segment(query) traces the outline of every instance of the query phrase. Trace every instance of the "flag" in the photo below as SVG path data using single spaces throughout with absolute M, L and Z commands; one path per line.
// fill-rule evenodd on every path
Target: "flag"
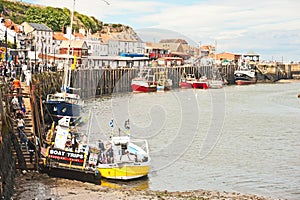
M 110 127 L 113 128 L 114 126 L 113 118 L 109 123 Z
M 73 64 L 71 65 L 71 69 L 74 70 L 76 69 L 77 57 L 75 54 L 74 57 Z
M 124 125 L 125 129 L 129 130 L 130 128 L 129 120 L 130 119 L 126 120 Z

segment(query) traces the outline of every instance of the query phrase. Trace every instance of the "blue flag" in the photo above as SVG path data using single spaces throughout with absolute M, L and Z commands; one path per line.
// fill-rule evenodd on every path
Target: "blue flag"
M 113 128 L 114 126 L 113 118 L 109 123 L 110 127 Z

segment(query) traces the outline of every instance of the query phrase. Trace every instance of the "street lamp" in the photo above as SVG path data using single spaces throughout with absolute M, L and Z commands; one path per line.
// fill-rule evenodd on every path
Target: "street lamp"
M 42 61 L 44 64 L 44 44 L 45 40 L 43 36 L 41 38 L 42 47 L 41 51 L 42 55 Z
M 48 64 L 48 57 L 47 53 L 48 51 L 47 50 L 48 46 L 47 48 L 47 43 L 46 39 L 44 39 L 45 45 L 45 50 L 44 48 L 45 52 L 45 58 L 46 68 Z
M 56 57 L 55 58 L 56 54 L 55 56 L 56 52 L 56 48 L 57 46 L 56 42 L 53 42 L 54 48 L 53 49 L 54 59 L 53 64 L 54 66 L 52 67 L 55 67 Z
M 42 58 L 42 62 L 44 62 L 43 51 L 43 47 L 44 49 L 43 44 L 43 39 L 41 39 L 41 42 L 42 46 L 41 50 L 42 56 L 41 54 Z
M 37 66 L 36 68 L 37 64 L 36 51 L 37 40 L 36 42 L 35 40 L 34 49 L 35 57 L 34 64 L 34 68 L 32 68 L 32 75 L 34 71 L 36 71 Z M 33 69 L 34 69 L 34 70 L 33 71 Z
M 54 66 L 55 64 L 55 55 L 56 51 L 55 53 L 56 47 L 55 41 L 54 43 L 53 41 L 54 49 L 53 47 L 54 59 Z

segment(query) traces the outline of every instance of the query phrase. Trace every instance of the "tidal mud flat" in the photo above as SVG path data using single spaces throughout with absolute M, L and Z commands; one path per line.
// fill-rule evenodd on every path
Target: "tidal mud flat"
M 118 188 L 111 188 L 95 184 L 59 178 L 50 177 L 46 174 L 42 174 L 38 172 L 28 172 L 24 173 L 17 173 L 16 180 L 15 193 L 12 199 L 26 199 L 49 200 L 58 200 L 87 199 L 102 199 L 109 200 L 124 199 L 128 200 L 155 199 L 163 199 L 167 200 L 174 199 L 202 199 L 243 200 L 247 199 L 258 200 L 271 200 L 271 198 L 248 194 L 244 194 L 233 192 L 223 192 L 202 190 L 198 190 L 182 192 L 156 191 L 148 190 L 138 190 L 124 187 Z

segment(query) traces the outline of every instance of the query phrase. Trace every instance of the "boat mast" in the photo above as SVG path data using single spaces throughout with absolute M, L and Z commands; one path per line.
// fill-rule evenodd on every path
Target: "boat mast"
M 91 129 L 92 125 L 92 107 L 89 111 L 89 121 L 86 135 L 88 136 L 87 139 L 87 144 L 89 144 L 90 138 Z
M 217 71 L 217 62 L 216 64 L 217 58 L 217 54 L 216 56 L 217 50 L 217 42 L 215 39 L 215 51 L 214 55 L 215 53 L 214 58 L 214 70 L 212 71 L 214 71 L 213 75 L 213 79 L 216 79 Z
M 65 84 L 69 87 L 70 87 L 71 75 L 71 64 L 69 56 L 70 56 L 70 51 L 72 39 L 72 32 L 73 24 L 74 16 L 75 4 L 75 0 L 73 0 L 73 6 L 71 16 L 70 32 L 69 42 L 68 51 L 68 69 L 67 67 L 68 71 L 67 73 L 68 75 L 68 79 L 65 80 Z M 73 50 L 72 52 L 74 52 Z
M 62 91 L 66 93 L 70 83 L 69 79 L 70 75 L 69 73 L 70 67 L 70 49 L 72 36 L 73 20 L 74 16 L 75 0 L 73 0 L 73 6 L 71 14 L 71 18 L 69 19 L 71 20 L 70 24 L 70 28 L 69 43 L 67 51 L 66 62 L 64 66 L 64 76 L 63 80 L 64 82 L 62 87 Z
M 216 63 L 217 59 L 217 54 L 216 56 L 217 50 L 217 41 L 215 41 L 215 57 L 214 55 L 215 59 L 215 63 L 214 64 L 216 65 L 214 65 L 216 69 L 217 65 Z

